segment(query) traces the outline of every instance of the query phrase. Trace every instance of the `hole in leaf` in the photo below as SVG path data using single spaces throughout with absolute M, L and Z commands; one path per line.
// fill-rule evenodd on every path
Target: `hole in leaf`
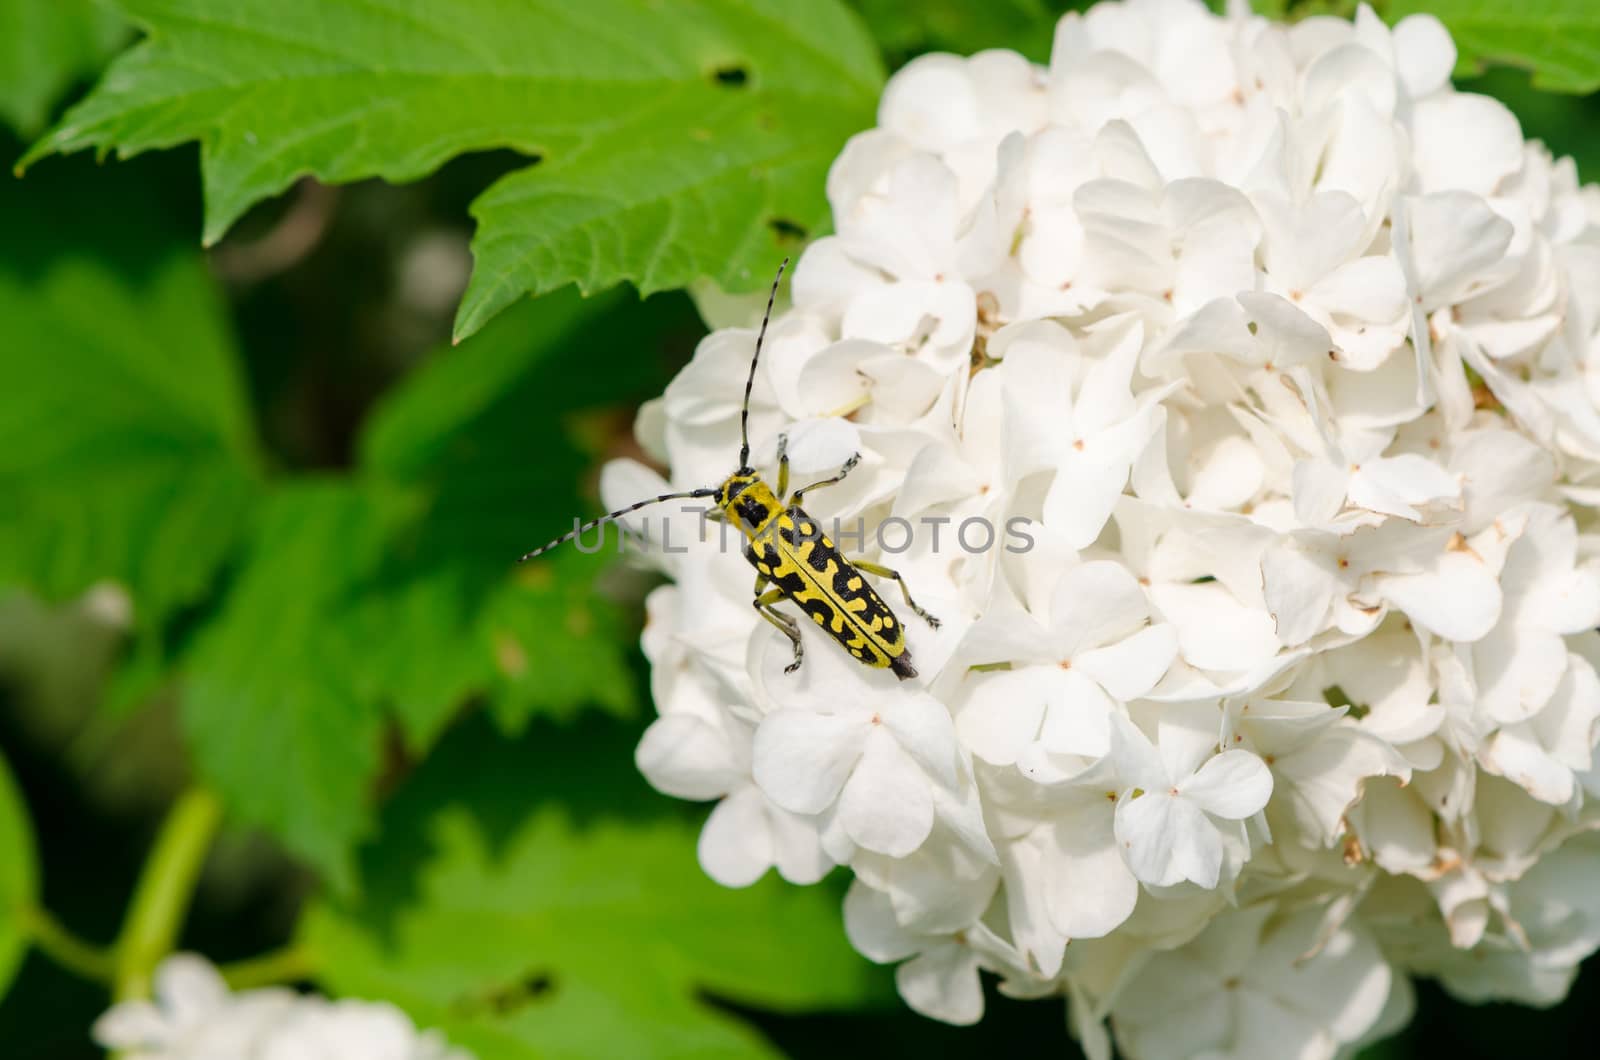
M 452 1008 L 462 1017 L 487 1014 L 498 1017 L 508 1016 L 552 993 L 556 987 L 555 977 L 547 971 L 536 970 L 507 985 L 495 985 L 457 999 Z
M 802 242 L 808 237 L 808 228 L 790 219 L 781 217 L 773 217 L 768 220 L 768 226 L 780 242 Z
M 738 89 L 746 86 L 749 81 L 749 69 L 742 64 L 732 64 L 716 68 L 712 74 L 713 80 L 722 87 Z

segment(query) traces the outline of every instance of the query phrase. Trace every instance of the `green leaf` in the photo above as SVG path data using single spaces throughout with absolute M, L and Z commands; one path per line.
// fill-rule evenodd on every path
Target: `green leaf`
M 882 977 L 844 942 L 836 891 L 826 887 L 796 889 L 771 878 L 739 892 L 708 881 L 695 861 L 695 825 L 679 816 L 659 816 L 668 804 L 646 789 L 631 767 L 631 734 L 592 724 L 566 733 L 544 725 L 516 744 L 497 739 L 481 725 L 453 734 L 399 796 L 383 820 L 383 841 L 367 853 L 371 878 L 386 880 L 390 890 L 369 892 L 362 906 L 317 905 L 302 922 L 303 940 L 317 957 L 322 985 L 337 993 L 390 999 L 486 1060 L 563 1057 L 770 1056 L 776 1053 L 754 1030 L 707 1000 L 707 995 L 751 1007 L 801 1011 L 850 1006 L 877 997 Z
M 270 490 L 241 570 L 219 614 L 199 634 L 184 662 L 181 719 L 200 773 L 223 794 L 233 818 L 265 828 L 344 888 L 354 880 L 349 851 L 366 830 L 386 716 L 398 719 L 408 750 L 423 752 L 474 697 L 488 696 L 496 719 L 515 732 L 534 714 L 570 715 L 591 705 L 626 714 L 637 705 L 632 659 L 633 619 L 595 590 L 596 575 L 611 558 L 574 553 L 523 569 L 513 562 L 537 535 L 561 528 L 582 505 L 576 486 L 593 459 L 572 443 L 564 415 L 606 399 L 630 403 L 661 387 L 667 366 L 649 367 L 654 352 L 640 334 L 692 326 L 692 310 L 682 298 L 642 306 L 619 294 L 587 301 L 570 291 L 519 306 L 468 342 L 441 351 L 382 401 L 363 429 L 357 473 L 347 478 L 287 482 Z M 623 387 L 584 358 L 588 343 L 613 350 Z
M 38 874 L 33 836 L 27 809 L 4 758 L 0 755 L 0 997 L 4 996 L 24 957 L 28 946 L 25 917 L 37 898 Z
M 622 717 L 635 712 L 639 696 L 629 661 L 634 623 L 596 591 L 595 577 L 613 558 L 569 550 L 519 572 L 519 576 L 488 600 L 479 627 L 494 652 L 497 676 L 492 701 L 495 717 L 507 732 L 519 732 L 530 716 L 570 717 L 579 709 L 595 706 Z
M 103 83 L 24 158 L 94 146 L 128 153 L 199 140 L 206 191 L 206 239 L 213 242 L 254 202 L 283 190 L 302 173 L 337 183 L 376 176 L 395 181 L 418 179 L 460 152 L 507 147 L 538 158 L 538 164 L 505 178 L 478 201 L 477 267 L 458 319 L 459 338 L 517 299 L 575 281 L 589 291 L 630 279 L 647 292 L 710 276 L 729 291 L 761 287 L 794 233 L 815 230 L 827 220 L 823 189 L 827 167 L 848 135 L 871 124 L 882 71 L 870 40 L 837 0 L 593 0 L 461 1 L 421 6 L 400 0 L 329 4 L 323 0 L 124 0 L 150 37 L 118 60 Z
M 173 243 L 156 191 L 131 178 L 108 186 L 83 174 L 95 166 L 60 166 L 49 181 L 0 181 L 0 231 L 6 232 L 7 253 L 0 261 L 0 314 L 7 332 L 0 348 L 0 584 L 22 585 L 53 599 L 69 597 L 106 578 L 128 586 L 141 632 L 154 631 L 169 614 L 209 593 L 217 569 L 238 538 L 258 482 L 251 423 L 223 303 L 198 251 Z
M 897 0 L 851 0 L 895 67 L 918 54 L 930 51 L 943 51 L 966 55 L 990 48 L 1004 48 L 1018 51 L 1034 62 L 1047 63 L 1057 22 L 1066 11 L 1086 7 L 1087 3 L 1070 0 L 995 0 L 978 4 L 967 0 L 923 0 L 915 4 Z
M 443 348 L 378 405 L 360 441 L 361 474 L 394 513 L 384 569 L 360 617 L 379 694 L 396 707 L 413 748 L 427 744 L 469 694 L 487 693 L 497 720 L 514 732 L 533 714 L 567 714 L 593 705 L 623 715 L 636 707 L 637 688 L 630 664 L 635 621 L 596 588 L 596 579 L 615 559 L 569 551 L 528 567 L 516 567 L 515 557 L 563 530 L 595 503 L 577 489 L 600 455 L 575 442 L 587 416 L 615 434 L 625 434 L 633 405 L 663 387 L 672 365 L 659 349 L 663 336 L 699 334 L 692 308 L 682 297 L 638 302 L 620 292 L 586 301 L 569 289 L 517 306 L 459 346 Z M 604 351 L 606 370 L 595 371 L 597 351 Z
M 199 772 L 222 795 L 234 820 L 266 828 L 342 887 L 352 884 L 350 850 L 369 827 L 368 794 L 378 768 L 382 718 L 372 701 L 361 694 L 356 646 L 330 617 L 376 569 L 382 553 L 382 526 L 372 499 L 346 482 L 313 480 L 283 484 L 267 500 L 244 568 L 220 615 L 199 635 L 187 659 L 181 695 L 181 721 Z
M 0 121 L 31 137 L 42 129 L 56 103 L 77 80 L 95 75 L 128 38 L 128 27 L 122 17 L 90 0 L 0 0 Z
M 1505 64 L 1531 70 L 1535 87 L 1551 91 L 1586 93 L 1600 89 L 1600 9 L 1590 0 L 1519 0 L 1510 4 L 1501 0 L 1388 0 L 1380 9 L 1391 22 L 1416 12 L 1436 15 L 1451 32 L 1459 52 L 1458 74 L 1480 73 L 1487 64 Z

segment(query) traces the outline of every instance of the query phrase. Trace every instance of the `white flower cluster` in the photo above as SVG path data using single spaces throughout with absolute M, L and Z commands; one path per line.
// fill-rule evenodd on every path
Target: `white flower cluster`
M 852 139 L 828 177 L 836 232 L 806 249 L 756 377 L 750 436 L 770 482 L 777 436 L 786 431 L 798 483 L 829 476 L 854 451 L 860 466 L 805 504 L 821 523 L 905 521 L 916 534 L 865 535 L 867 558 L 900 569 L 918 602 L 944 620 L 935 632 L 899 606 L 920 678 L 902 683 L 854 660 L 805 622 L 805 664 L 789 675 L 790 644 L 751 607 L 752 572 L 733 545 L 671 513 L 670 584 L 653 592 L 644 640 L 660 715 L 638 747 L 638 766 L 663 793 L 717 802 L 699 842 L 704 870 L 735 887 L 768 871 L 805 884 L 844 864 L 855 873 L 844 926 L 863 955 L 898 966 L 900 992 L 920 1012 L 961 1024 L 982 1016 L 981 970 L 1013 996 L 1065 995 L 1089 1055 L 1108 1056 L 1111 1032 L 1129 1057 L 1330 1057 L 1405 1024 L 1414 973 L 1470 998 L 1559 999 L 1600 937 L 1600 841 L 1595 841 L 1600 589 L 1593 509 L 1600 495 L 1600 199 L 1493 99 L 1453 90 L 1454 44 L 1432 16 L 1386 26 L 1371 12 L 1278 25 L 1240 9 L 1219 17 L 1194 0 L 1124 0 L 1061 20 L 1048 70 L 1006 51 L 920 57 L 892 77 L 875 128 Z M 680 489 L 718 482 L 732 469 L 753 328 L 717 330 L 637 427 Z M 618 506 L 668 487 L 639 463 L 609 465 L 602 492 Z M 987 547 L 962 525 L 1002 527 L 1023 516 L 1028 530 Z
M 231 993 L 216 968 L 202 957 L 180 953 L 166 959 L 156 971 L 154 1001 L 136 1000 L 118 1003 L 96 1022 L 93 1032 L 96 1042 L 127 1060 L 473 1060 L 467 1051 L 448 1047 L 436 1032 L 419 1033 L 408 1017 L 388 1003 L 353 1000 L 332 1000 L 276 987 Z

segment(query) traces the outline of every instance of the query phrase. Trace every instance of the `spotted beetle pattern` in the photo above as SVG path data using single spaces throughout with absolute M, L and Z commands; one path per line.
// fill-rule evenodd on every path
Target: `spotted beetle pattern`
M 795 505 L 782 510 L 750 538 L 743 553 L 757 571 L 797 605 L 823 631 L 859 661 L 876 668 L 889 668 L 903 677 L 914 676 L 902 626 L 888 605 L 803 509 Z

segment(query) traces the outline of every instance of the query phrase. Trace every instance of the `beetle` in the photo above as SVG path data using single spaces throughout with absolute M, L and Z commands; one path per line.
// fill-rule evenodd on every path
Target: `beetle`
M 860 461 L 860 453 L 853 454 L 834 475 L 787 494 L 790 476 L 786 434 L 778 438 L 778 481 L 774 490 L 750 464 L 749 409 L 757 365 L 787 259 L 778 268 L 758 334 L 741 405 L 741 444 L 738 467 L 718 485 L 660 495 L 603 515 L 519 558 L 524 563 L 599 526 L 651 505 L 677 499 L 708 498 L 745 536 L 743 554 L 756 571 L 752 607 L 791 641 L 794 659 L 784 670 L 793 674 L 802 664 L 804 650 L 798 620 L 777 608 L 784 599 L 792 602 L 855 659 L 872 668 L 887 668 L 903 681 L 916 676 L 902 623 L 863 575 L 895 580 L 909 608 L 936 630 L 940 621 L 916 603 L 900 573 L 883 565 L 845 558 L 801 505 L 807 493 L 842 482 Z

